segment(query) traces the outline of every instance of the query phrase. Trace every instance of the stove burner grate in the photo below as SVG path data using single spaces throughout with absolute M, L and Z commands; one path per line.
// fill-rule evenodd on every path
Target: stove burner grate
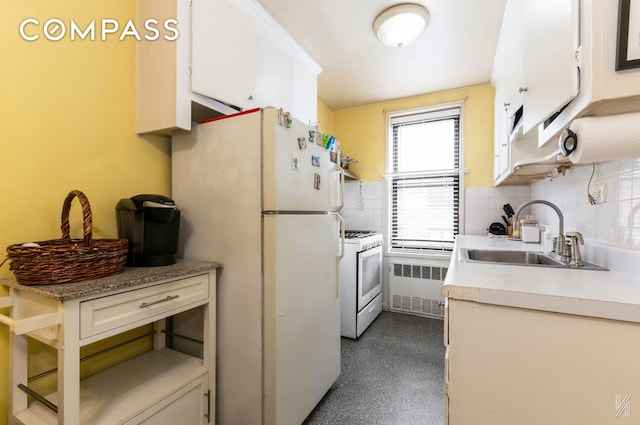
M 355 239 L 362 238 L 373 235 L 376 233 L 372 231 L 357 230 L 353 230 L 351 231 L 345 231 L 345 238 L 350 239 Z

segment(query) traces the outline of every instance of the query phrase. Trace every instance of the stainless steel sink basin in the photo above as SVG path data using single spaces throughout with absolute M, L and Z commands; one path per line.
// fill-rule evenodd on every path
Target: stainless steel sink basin
M 487 263 L 511 265 L 517 265 L 536 266 L 591 270 L 609 270 L 591 263 L 585 262 L 583 266 L 577 267 L 571 265 L 563 262 L 560 257 L 554 254 L 546 254 L 538 252 L 522 251 L 492 250 L 485 250 L 461 248 L 459 252 L 459 260 L 463 262 L 470 262 Z
M 476 249 L 466 250 L 465 248 L 468 260 L 488 262 L 499 263 L 517 264 L 538 265 L 554 265 L 563 266 L 564 264 L 560 261 L 555 260 L 539 252 L 517 251 L 480 250 Z

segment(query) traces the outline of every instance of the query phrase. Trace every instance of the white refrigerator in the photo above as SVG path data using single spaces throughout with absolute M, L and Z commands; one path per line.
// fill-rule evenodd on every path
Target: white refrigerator
M 221 425 L 299 425 L 338 378 L 340 371 L 340 313 L 338 267 L 344 246 L 344 222 L 337 212 L 342 208 L 344 179 L 337 155 L 318 142 L 316 129 L 295 120 L 290 121 L 276 108 L 265 108 L 242 113 L 195 126 L 189 135 L 174 135 L 172 139 L 173 197 L 181 211 L 179 255 L 186 258 L 214 261 L 222 265 L 217 288 L 217 337 L 216 424 Z

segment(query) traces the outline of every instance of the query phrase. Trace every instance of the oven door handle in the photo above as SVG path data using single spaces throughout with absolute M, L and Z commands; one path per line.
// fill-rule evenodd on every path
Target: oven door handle
M 335 215 L 340 224 L 340 254 L 336 258 L 336 297 L 339 298 L 340 294 L 340 262 L 345 254 L 345 229 L 346 227 L 344 218 L 340 214 L 336 213 Z

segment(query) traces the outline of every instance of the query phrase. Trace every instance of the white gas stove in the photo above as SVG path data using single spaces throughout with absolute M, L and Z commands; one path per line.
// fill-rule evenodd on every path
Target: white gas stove
M 345 239 L 344 256 L 340 263 L 341 307 L 341 335 L 347 337 L 357 339 L 382 311 L 382 250 L 383 238 L 381 234 L 371 231 L 345 231 Z
M 370 249 L 383 244 L 383 236 L 380 234 L 373 231 L 352 230 L 350 231 L 345 231 L 345 244 L 349 244 L 356 245 L 355 251 L 358 252 Z

